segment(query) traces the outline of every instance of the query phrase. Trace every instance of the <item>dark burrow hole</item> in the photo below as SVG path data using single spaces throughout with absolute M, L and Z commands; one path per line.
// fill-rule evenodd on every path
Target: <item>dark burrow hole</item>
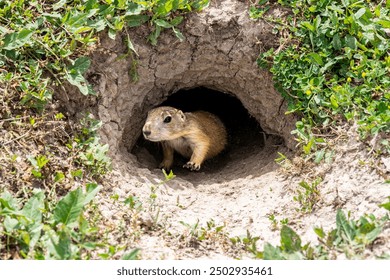
M 262 154 L 258 156 L 262 158 L 248 160 L 258 153 L 265 150 L 267 140 L 273 138 L 272 142 L 275 147 L 283 143 L 282 137 L 267 135 L 263 130 L 255 118 L 251 117 L 246 108 L 242 105 L 241 101 L 232 95 L 219 92 L 208 88 L 199 87 L 187 90 L 181 90 L 169 96 L 166 101 L 157 106 L 172 106 L 187 112 L 202 110 L 208 111 L 217 115 L 224 123 L 228 131 L 228 146 L 221 154 L 204 162 L 199 172 L 192 172 L 182 167 L 188 160 L 175 153 L 175 157 L 173 169 L 174 174 L 179 175 L 184 178 L 191 181 L 201 181 L 199 174 L 209 174 L 208 179 L 213 178 L 213 175 L 220 175 L 226 179 L 233 178 L 239 176 L 240 170 L 248 170 L 248 164 L 255 163 L 266 160 Z M 136 156 L 140 166 L 152 170 L 157 168 L 162 159 L 162 152 L 161 148 L 158 144 L 145 140 L 141 134 L 131 152 Z M 275 150 L 270 150 L 271 154 Z

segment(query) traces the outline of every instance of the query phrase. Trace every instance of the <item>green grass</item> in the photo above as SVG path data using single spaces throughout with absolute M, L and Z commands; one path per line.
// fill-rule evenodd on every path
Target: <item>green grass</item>
M 364 259 L 365 250 L 370 248 L 383 230 L 388 224 L 390 219 L 388 214 L 378 219 L 373 215 L 365 215 L 356 220 L 351 220 L 349 212 L 347 217 L 343 210 L 338 210 L 336 216 L 336 228 L 326 232 L 321 228 L 317 227 L 313 229 L 318 238 L 319 244 L 313 245 L 309 243 L 303 244 L 300 236 L 291 228 L 287 225 L 283 224 L 280 233 L 280 245 L 275 246 L 266 242 L 262 251 L 258 250 L 256 243 L 259 237 L 254 237 L 248 232 L 246 237 L 232 239 L 233 244 L 239 244 L 241 243 L 245 245 L 244 249 L 250 253 L 255 258 L 269 260 L 320 260 L 337 259 L 340 255 L 344 254 L 347 259 Z M 389 258 L 389 255 L 377 255 L 373 257 L 381 259 Z M 389 203 L 381 205 L 389 211 Z
M 86 55 L 97 45 L 99 32 L 107 30 L 110 38 L 114 39 L 118 32 L 126 32 L 127 28 L 135 27 L 145 24 L 151 25 L 151 33 L 147 39 L 153 44 L 157 44 L 158 38 L 163 30 L 170 29 L 181 41 L 185 38 L 177 28 L 183 19 L 183 15 L 191 11 L 198 11 L 208 5 L 208 0 L 198 0 L 194 1 L 182 0 L 136 1 L 112 0 L 102 1 L 97 0 L 77 1 L 52 1 L 53 3 L 37 0 L 4 1 L 0 5 L 0 34 L 3 39 L 0 45 L 0 83 L 11 84 L 11 90 L 19 91 L 21 104 L 42 111 L 52 98 L 53 93 L 51 88 L 54 79 L 55 85 L 60 86 L 65 80 L 78 88 L 82 94 L 95 94 L 83 75 L 90 65 L 90 60 Z M 135 51 L 128 34 L 127 43 L 129 51 Z
M 252 6 L 250 14 L 255 18 L 262 18 L 271 22 L 275 27 L 275 32 L 287 31 L 288 35 L 282 38 L 281 45 L 286 47 L 277 50 L 271 49 L 261 54 L 258 60 L 259 65 L 268 69 L 272 72 L 276 88 L 288 101 L 288 113 L 298 114 L 302 118 L 297 123 L 294 133 L 306 154 L 321 151 L 317 158 L 324 154 L 325 137 L 316 136 L 319 132 L 332 134 L 330 127 L 347 122 L 358 125 L 361 138 L 366 139 L 376 135 L 390 132 L 390 41 L 385 29 L 390 27 L 390 1 L 326 0 L 313 1 L 301 0 L 279 0 L 278 4 L 292 9 L 292 13 L 283 21 L 271 17 L 267 13 L 272 1 L 262 1 Z M 382 142 L 382 152 L 389 152 L 390 147 L 385 138 Z

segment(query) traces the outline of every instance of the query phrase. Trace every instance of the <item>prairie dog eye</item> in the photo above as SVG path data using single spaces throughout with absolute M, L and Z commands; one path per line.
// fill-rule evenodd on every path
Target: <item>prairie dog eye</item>
M 167 116 L 167 118 L 166 116 L 163 122 L 166 123 L 170 123 L 172 119 L 171 116 Z

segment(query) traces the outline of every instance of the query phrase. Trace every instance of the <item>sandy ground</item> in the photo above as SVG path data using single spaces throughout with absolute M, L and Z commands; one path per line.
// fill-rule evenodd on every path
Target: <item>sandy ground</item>
M 248 231 L 253 236 L 261 237 L 257 243 L 258 249 L 262 250 L 264 243 L 268 242 L 274 245 L 280 245 L 280 221 L 288 218 L 288 223 L 302 238 L 303 243 L 319 244 L 313 228 L 322 226 L 326 232 L 336 227 L 336 212 L 339 208 L 350 212 L 352 218 L 356 219 L 365 214 L 373 214 L 379 218 L 386 214 L 386 210 L 377 206 L 390 196 L 390 188 L 384 176 L 388 178 L 389 170 L 383 169 L 385 176 L 378 175 L 378 168 L 373 168 L 373 160 L 364 149 L 364 145 L 347 136 L 338 143 L 332 162 L 315 165 L 297 160 L 285 162 L 280 166 L 274 162 L 279 152 L 292 157 L 286 148 L 275 143 L 279 140 L 270 136 L 258 151 L 252 146 L 239 150 L 233 149 L 234 154 L 224 155 L 229 159 L 222 168 L 217 165 L 214 169 L 210 161 L 201 172 L 190 172 L 178 166 L 174 168 L 176 178 L 160 185 L 164 177 L 159 169 L 136 168 L 130 166 L 120 171 L 114 171 L 117 187 L 105 191 L 100 205 L 105 217 L 114 221 L 127 210 L 120 207 L 116 209 L 107 197 L 116 194 L 122 199 L 135 195 L 143 205 L 142 210 L 137 212 L 138 228 L 142 233 L 134 242 L 134 246 L 142 249 L 141 258 L 152 259 L 220 259 L 251 256 L 242 252 L 232 252 L 231 248 L 217 238 L 198 244 L 191 243 L 191 229 L 184 224 L 193 226 L 198 223 L 198 229 L 202 227 L 207 228 L 207 223 L 212 221 L 217 226 L 223 226 L 226 237 L 246 236 Z M 302 212 L 302 206 L 294 199 L 298 189 L 303 190 L 298 184 L 303 180 L 309 183 L 320 176 L 324 179 L 318 186 L 320 196 L 311 213 Z M 390 229 L 386 228 L 381 235 L 381 242 L 364 253 L 364 258 L 373 258 L 390 251 Z M 136 154 L 139 161 L 152 157 L 146 150 L 141 148 Z M 270 215 L 274 216 L 276 224 L 271 221 Z M 382 157 L 381 161 L 385 162 L 388 158 Z M 154 199 L 150 199 L 151 194 L 155 195 Z

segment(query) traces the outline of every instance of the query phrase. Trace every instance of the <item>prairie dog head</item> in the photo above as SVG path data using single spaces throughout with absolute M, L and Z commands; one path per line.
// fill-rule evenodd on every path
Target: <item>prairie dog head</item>
M 172 107 L 166 106 L 158 107 L 148 112 L 148 115 L 142 131 L 145 138 L 150 141 L 157 142 L 162 141 L 173 140 L 182 136 L 182 131 L 186 124 L 186 116 L 182 111 Z

